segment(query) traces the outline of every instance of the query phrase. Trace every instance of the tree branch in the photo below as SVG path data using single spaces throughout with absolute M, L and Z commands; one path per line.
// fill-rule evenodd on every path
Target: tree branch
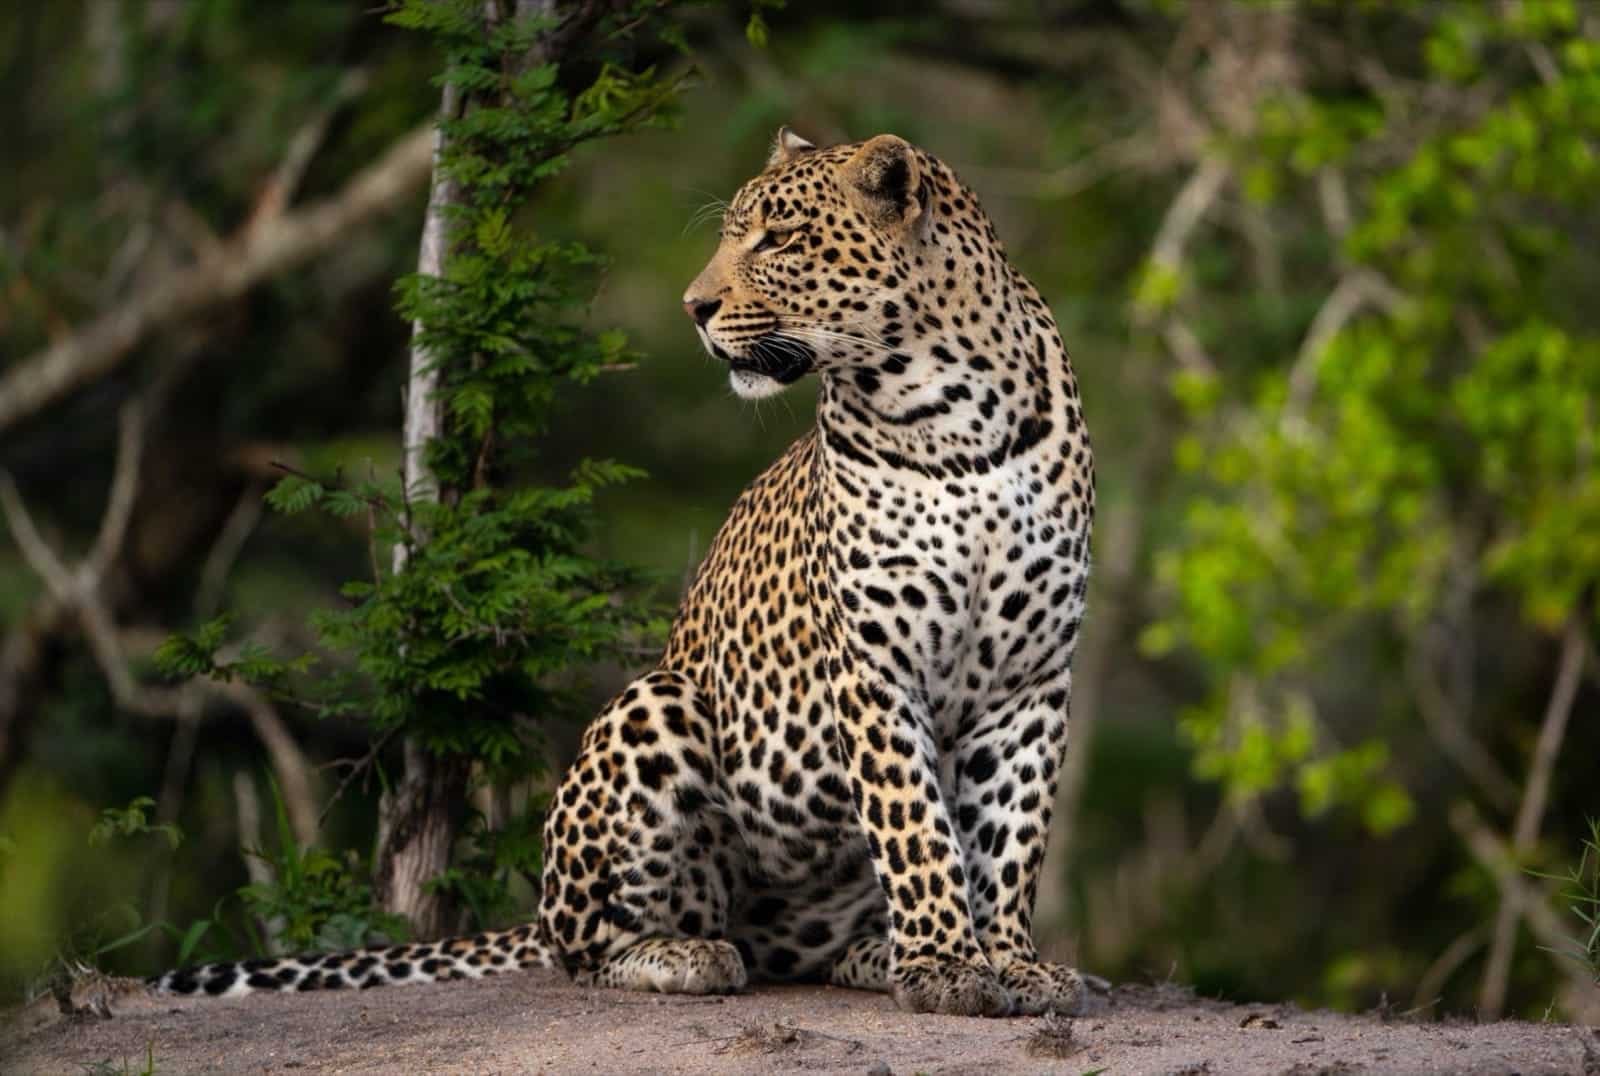
M 122 548 L 127 534 L 138 489 L 139 470 L 144 454 L 144 416 L 142 402 L 135 396 L 125 403 L 119 412 L 119 435 L 111 488 L 93 550 L 80 569 L 79 586 L 86 590 L 97 589 L 106 572 Z
M 1066 199 L 1100 183 L 1119 172 L 1138 169 L 1151 170 L 1160 163 L 1167 148 L 1147 132 L 1142 130 L 1132 135 L 1097 145 L 1069 164 L 1047 171 L 1011 168 L 967 169 L 982 178 L 984 189 L 1044 199 Z
M 27 563 L 40 576 L 61 616 L 74 615 L 118 707 L 146 717 L 183 719 L 203 694 L 226 699 L 245 711 L 273 763 L 298 840 L 309 843 L 315 837 L 317 822 L 306 760 L 284 723 L 264 697 L 248 685 L 205 682 L 171 690 L 140 683 L 131 672 L 115 615 L 103 597 L 103 584 L 109 569 L 121 552 L 138 493 L 139 464 L 144 450 L 143 410 L 136 398 L 123 407 L 118 452 L 112 485 L 100 529 L 90 554 L 72 570 L 41 536 L 10 474 L 0 469 L 0 510 Z M 13 661 L 13 640 L 8 640 L 3 671 L 9 672 Z
M 1486 925 L 1480 923 L 1468 929 L 1451 942 L 1428 967 L 1420 978 L 1412 1000 L 1413 1009 L 1432 1003 L 1441 996 L 1444 987 L 1453 975 L 1484 943 L 1487 931 Z
M 1509 812 L 1517 801 L 1516 786 L 1488 751 L 1471 732 L 1464 717 L 1434 677 L 1424 643 L 1415 642 L 1406 648 L 1404 667 L 1424 723 L 1440 747 L 1496 808 Z
M 252 481 L 240 496 L 207 554 L 201 573 L 200 583 L 194 602 L 195 615 L 202 620 L 214 617 L 221 608 L 227 580 L 237 559 L 254 530 L 262 511 L 263 489 Z
M 341 109 L 365 90 L 370 80 L 365 70 L 353 69 L 343 73 L 327 101 L 290 138 L 283 158 L 262 189 L 245 229 L 247 233 L 269 224 L 280 217 L 292 200 L 306 171 L 322 144 L 328 128 Z
M 1558 953 L 1564 952 L 1574 944 L 1556 913 L 1550 908 L 1543 893 L 1525 879 L 1515 855 L 1493 832 L 1469 803 L 1460 802 L 1450 810 L 1449 819 L 1451 826 L 1463 840 L 1470 854 L 1491 875 L 1506 901 L 1514 901 L 1534 934 L 1546 948 Z M 1593 986 L 1576 965 L 1563 957 L 1556 964 L 1572 984 L 1591 990 Z
M 1152 247 L 1149 261 L 1154 268 L 1175 277 L 1181 272 L 1183 257 L 1192 233 L 1213 207 L 1231 173 L 1229 166 L 1217 156 L 1205 155 L 1200 161 L 1168 207 Z M 1196 335 L 1172 307 L 1152 316 L 1150 311 L 1140 311 L 1138 320 L 1147 325 L 1155 321 L 1169 349 L 1181 365 L 1195 373 L 1210 375 L 1215 373 L 1215 366 Z
M 1506 861 L 1509 869 L 1523 862 L 1537 839 L 1548 797 L 1550 782 L 1576 696 L 1585 659 L 1586 635 L 1580 613 L 1574 613 L 1567 625 L 1556 679 L 1546 708 Z M 1525 915 L 1533 922 L 1534 905 L 1548 913 L 1541 898 L 1530 903 L 1525 886 L 1501 884 L 1502 895 L 1479 999 L 1480 1013 L 1490 1017 L 1498 1016 L 1503 1007 L 1518 923 Z
M 1557 675 L 1542 723 L 1528 782 L 1513 833 L 1514 846 L 1519 850 L 1529 849 L 1537 839 L 1548 797 L 1549 785 L 1575 699 L 1584 662 L 1586 637 L 1581 613 L 1574 612 L 1565 632 Z
M 324 805 L 318 817 L 319 825 L 323 823 L 357 777 L 370 776 L 382 751 L 394 737 L 398 730 L 391 730 L 371 741 L 368 751 L 359 758 L 338 759 L 326 764 L 322 768 L 347 767 L 347 772 Z
M 1161 268 L 1175 273 L 1179 270 L 1187 243 L 1195 228 L 1210 210 L 1221 192 L 1231 170 L 1223 159 L 1215 155 L 1206 155 L 1195 168 L 1167 210 L 1152 248 L 1151 261 Z
M 405 135 L 376 163 L 356 175 L 338 195 L 283 215 L 228 242 L 219 253 L 162 278 L 52 346 L 15 364 L 0 377 L 0 433 L 121 365 L 148 336 L 234 298 L 262 282 L 315 256 L 368 220 L 401 206 L 430 174 L 432 125 Z
M 1363 267 L 1346 274 L 1328 296 L 1315 316 L 1289 373 L 1287 398 L 1284 411 L 1286 421 L 1294 422 L 1300 419 L 1309 403 L 1321 363 L 1329 343 L 1365 306 L 1376 306 L 1391 313 L 1406 297 L 1376 271 Z

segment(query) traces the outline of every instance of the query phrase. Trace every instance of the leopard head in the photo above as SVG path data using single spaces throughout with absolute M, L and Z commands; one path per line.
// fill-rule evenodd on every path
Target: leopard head
M 718 249 L 684 294 L 683 305 L 707 351 L 727 364 L 732 387 L 738 395 L 753 399 L 775 394 L 809 372 L 852 374 L 891 362 L 910 318 L 905 309 L 906 297 L 922 291 L 939 266 L 929 255 L 930 207 L 941 184 L 953 181 L 940 163 L 895 135 L 883 134 L 862 142 L 819 149 L 787 128 L 780 129 L 764 170 L 740 189 L 725 211 Z

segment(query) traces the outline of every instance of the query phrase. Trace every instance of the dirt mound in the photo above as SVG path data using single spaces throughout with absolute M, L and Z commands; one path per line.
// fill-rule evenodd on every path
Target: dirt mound
M 727 1073 L 780 1072 L 997 1076 L 1015 1072 L 1106 1072 L 1108 1076 L 1443 1074 L 1600 1076 L 1600 1034 L 1554 1023 L 1416 1023 L 1267 1006 L 1241 1006 L 1200 999 L 1174 987 L 1123 987 L 1095 1000 L 1089 1013 L 1071 1021 L 1056 1018 L 993 1020 L 907 1015 L 882 995 L 818 987 L 759 988 L 733 998 L 665 997 L 576 988 L 554 972 L 534 972 L 477 982 L 397 987 L 356 993 L 270 995 L 223 1001 L 118 994 L 108 1017 L 86 1013 L 26 1030 L 14 1026 L 0 1049 L 0 1071 L 10 1073 L 142 1072 L 149 1057 L 158 1076 L 206 1072 L 365 1073 Z

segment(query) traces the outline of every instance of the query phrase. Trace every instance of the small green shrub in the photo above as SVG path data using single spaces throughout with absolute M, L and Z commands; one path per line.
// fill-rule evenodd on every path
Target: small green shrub
M 1559 895 L 1580 925 L 1577 939 L 1565 950 L 1552 950 L 1567 955 L 1585 967 L 1595 983 L 1600 986 L 1600 817 L 1588 820 L 1589 834 L 1581 840 L 1581 851 L 1577 863 L 1562 874 L 1535 874 L 1540 877 L 1553 879 L 1564 883 Z

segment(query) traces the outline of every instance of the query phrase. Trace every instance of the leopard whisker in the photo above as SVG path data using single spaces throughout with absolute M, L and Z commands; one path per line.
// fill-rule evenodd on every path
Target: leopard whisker
M 784 328 L 800 332 L 807 332 L 858 343 L 868 343 L 885 350 L 895 350 L 892 346 L 880 336 L 865 330 L 848 332 L 831 328 L 826 326 L 803 322 L 784 326 Z
M 821 330 L 805 327 L 786 327 L 776 331 L 775 335 L 792 337 L 797 339 L 828 344 L 844 344 L 862 348 L 866 350 L 887 353 L 894 350 L 886 344 L 850 334 Z

